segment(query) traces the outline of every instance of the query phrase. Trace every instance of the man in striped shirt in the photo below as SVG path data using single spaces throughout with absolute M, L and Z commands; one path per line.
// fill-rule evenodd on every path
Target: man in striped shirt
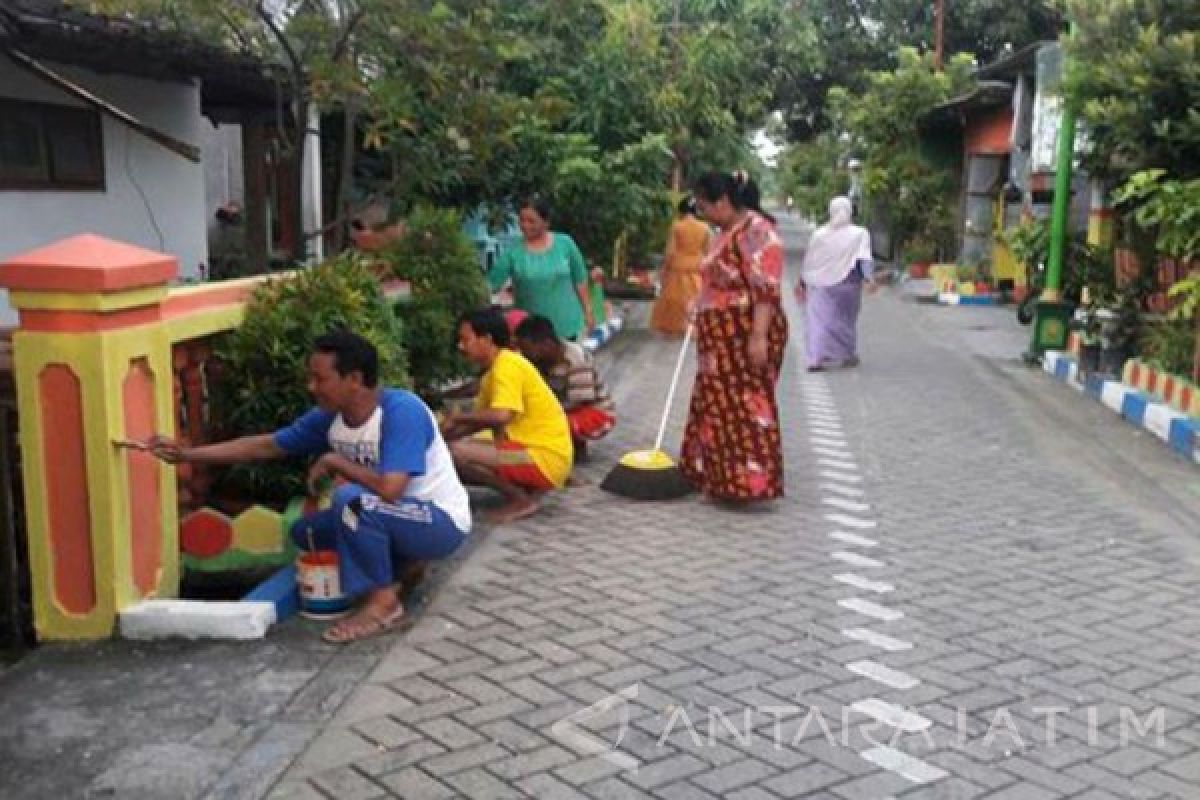
M 517 326 L 515 332 L 516 344 L 523 355 L 537 367 L 558 399 L 567 415 L 577 456 L 586 454 L 586 442 L 600 439 L 613 429 L 615 422 L 613 403 L 595 368 L 593 359 L 579 343 L 559 339 L 550 320 L 536 314 L 524 318 Z

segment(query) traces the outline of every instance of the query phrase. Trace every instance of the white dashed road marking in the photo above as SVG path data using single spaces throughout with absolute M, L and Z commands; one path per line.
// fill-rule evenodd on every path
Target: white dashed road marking
M 869 660 L 862 660 L 845 665 L 849 671 L 880 683 L 893 689 L 904 690 L 916 687 L 920 684 L 919 680 L 903 672 Z
M 826 514 L 825 517 L 828 521 L 853 528 L 860 529 L 871 529 L 876 528 L 878 523 L 873 520 L 869 520 L 850 516 L 843 514 Z
M 913 649 L 912 643 L 889 636 L 864 628 L 855 628 L 842 630 L 842 635 L 852 640 L 859 641 L 889 652 L 901 652 Z
M 830 534 L 830 538 L 843 542 L 843 543 L 870 548 L 878 546 L 878 541 L 862 536 L 856 534 L 837 531 Z
M 879 746 L 861 753 L 863 758 L 876 765 L 897 774 L 915 783 L 921 784 L 934 782 L 946 777 L 948 773 L 943 770 L 888 746 Z
M 820 484 L 821 488 L 825 489 L 829 491 L 849 497 L 862 497 L 865 492 L 861 489 L 850 487 L 828 482 L 824 482 Z
M 811 377 L 802 383 L 809 426 L 809 446 L 815 456 L 821 476 L 821 505 L 837 512 L 824 514 L 825 520 L 839 528 L 828 533 L 829 538 L 848 548 L 874 549 L 880 545 L 877 540 L 851 531 L 868 531 L 878 527 L 862 489 L 848 484 L 862 484 L 854 455 L 843 433 L 835 400 L 821 377 Z M 946 777 L 945 771 L 889 746 L 876 746 L 859 753 L 865 760 L 914 783 L 928 783 Z M 875 697 L 869 697 L 852 703 L 853 710 L 905 733 L 918 733 L 930 729 L 932 722 L 916 712 Z M 866 678 L 892 690 L 905 691 L 921 685 L 918 678 L 873 660 L 861 659 L 844 665 L 848 672 Z M 848 597 L 837 601 L 839 607 L 885 623 L 897 622 L 905 617 L 904 612 L 860 597 Z M 862 627 L 841 630 L 844 637 L 890 652 L 910 651 L 914 644 Z M 838 583 L 878 595 L 894 592 L 892 583 L 873 580 L 854 573 L 842 573 L 832 576 Z M 858 568 L 883 569 L 888 565 L 882 560 L 849 549 L 832 552 L 832 559 Z
M 865 503 L 857 502 L 837 497 L 823 498 L 822 502 L 827 505 L 847 511 L 857 513 L 861 513 L 870 511 L 870 506 Z
M 895 588 L 892 584 L 884 582 L 871 580 L 854 574 L 846 573 L 834 575 L 834 579 L 842 583 L 862 590 L 869 591 L 881 594 L 892 592 Z
M 905 617 L 903 612 L 870 601 L 855 597 L 837 601 L 838 605 L 848 610 L 886 622 L 897 621 Z
M 832 554 L 833 558 L 856 567 L 873 568 L 881 568 L 886 565 L 879 560 L 851 552 L 838 551 Z
M 901 707 L 876 698 L 869 698 L 855 703 L 851 706 L 852 710 L 877 720 L 889 726 L 908 733 L 917 733 L 927 729 L 933 724 L 930 720 L 916 713 Z

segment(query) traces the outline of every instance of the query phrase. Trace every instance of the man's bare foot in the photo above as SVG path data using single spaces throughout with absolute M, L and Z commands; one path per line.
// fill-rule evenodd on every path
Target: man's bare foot
M 369 603 L 360 610 L 351 616 L 340 621 L 326 630 L 322 636 L 323 641 L 336 644 L 346 644 L 379 635 L 393 628 L 404 617 L 404 607 L 398 603 L 390 608 Z
M 511 501 L 490 513 L 489 518 L 494 524 L 503 524 L 513 522 L 533 515 L 540 509 L 540 505 L 532 499 L 526 498 Z

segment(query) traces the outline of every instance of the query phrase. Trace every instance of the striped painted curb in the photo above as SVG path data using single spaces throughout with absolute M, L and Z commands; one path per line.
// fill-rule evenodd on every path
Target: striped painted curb
M 942 305 L 993 306 L 1001 304 L 1001 296 L 997 294 L 966 295 L 948 292 L 939 292 L 937 296 L 938 303 Z
M 1043 367 L 1046 372 L 1075 389 L 1090 396 L 1134 424 L 1144 428 L 1188 460 L 1200 465 L 1200 418 L 1193 417 L 1159 400 L 1156 396 L 1117 380 L 1088 375 L 1085 381 L 1080 379 L 1077 361 L 1066 351 L 1047 351 L 1043 357 Z

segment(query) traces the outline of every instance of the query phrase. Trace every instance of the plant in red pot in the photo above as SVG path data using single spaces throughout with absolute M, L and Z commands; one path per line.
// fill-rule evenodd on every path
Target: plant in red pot
M 932 242 L 922 237 L 916 237 L 907 243 L 904 248 L 904 262 L 907 266 L 908 276 L 913 279 L 924 279 L 929 277 L 931 266 L 936 257 L 936 250 Z

